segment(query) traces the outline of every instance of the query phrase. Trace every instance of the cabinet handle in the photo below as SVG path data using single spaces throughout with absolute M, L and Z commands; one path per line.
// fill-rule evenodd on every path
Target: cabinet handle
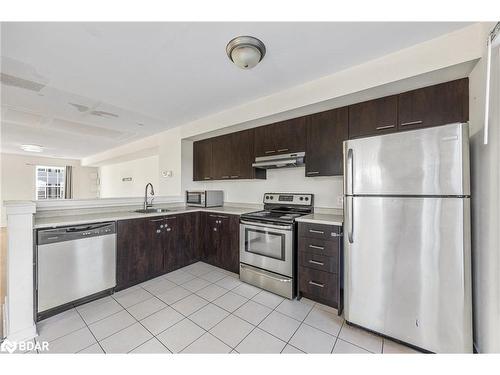
M 216 232 L 217 230 L 216 226 L 215 228 L 214 226 L 213 231 Z
M 317 249 L 320 250 L 324 250 L 324 247 L 313 245 L 309 245 L 309 248 Z
M 385 126 L 382 126 L 376 127 L 376 130 L 381 130 L 393 128 L 396 126 L 394 125 L 389 125 Z
M 156 222 L 163 221 L 163 217 L 162 219 L 158 219 L 150 220 L 150 222 Z
M 401 122 L 400 126 L 406 126 L 420 124 L 424 122 L 421 120 L 417 120 L 419 121 L 414 121 L 402 123 Z
M 210 177 L 204 177 L 204 180 L 209 180 L 212 178 Z
M 311 264 L 320 265 L 320 266 L 324 266 L 324 264 L 325 263 L 312 260 L 307 261 Z
M 322 231 L 310 229 L 309 232 L 311 233 L 320 234 L 324 234 L 324 231 Z
M 309 285 L 311 285 L 322 288 L 326 285 L 318 283 L 317 283 L 313 281 L 309 281 Z
M 177 218 L 174 216 L 172 217 L 165 217 L 164 220 L 172 220 Z
M 170 226 L 169 228 L 166 229 L 167 232 L 170 232 L 171 230 Z
M 318 171 L 311 171 L 307 172 L 307 175 L 315 175 L 321 173 Z
M 214 218 L 219 216 L 211 214 L 210 214 L 209 215 L 210 217 L 214 217 Z
M 223 176 L 220 177 L 224 179 L 226 179 L 230 177 L 227 175 Z
M 237 175 L 233 175 L 229 177 L 233 179 L 234 178 L 239 178 L 239 176 Z
M 224 219 L 227 219 L 229 217 L 225 216 L 218 215 L 217 217 Z
M 277 152 L 282 152 L 290 150 L 287 148 L 283 148 L 285 149 L 278 149 Z
M 343 234 L 342 233 L 338 233 L 332 232 L 331 235 L 333 237 L 343 237 Z
M 269 150 L 264 152 L 267 154 L 274 153 L 277 151 L 273 150 Z

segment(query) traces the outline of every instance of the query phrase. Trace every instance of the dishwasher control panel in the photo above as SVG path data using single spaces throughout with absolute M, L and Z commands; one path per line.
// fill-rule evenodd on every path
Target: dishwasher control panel
M 37 233 L 37 245 L 49 244 L 58 242 L 69 241 L 100 236 L 112 234 L 116 233 L 116 222 L 104 222 L 106 223 L 85 224 L 85 225 L 60 227 L 49 229 L 40 229 Z

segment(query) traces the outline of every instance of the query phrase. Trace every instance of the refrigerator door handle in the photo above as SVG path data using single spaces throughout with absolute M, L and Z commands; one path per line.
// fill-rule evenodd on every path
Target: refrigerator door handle
M 353 193 L 353 177 L 354 173 L 353 154 L 353 149 L 349 147 L 347 155 L 347 194 L 352 195 Z
M 347 207 L 347 211 L 348 235 L 348 239 L 349 243 L 353 244 L 353 227 L 354 223 L 353 216 L 353 198 L 352 196 L 348 196 L 346 201 Z

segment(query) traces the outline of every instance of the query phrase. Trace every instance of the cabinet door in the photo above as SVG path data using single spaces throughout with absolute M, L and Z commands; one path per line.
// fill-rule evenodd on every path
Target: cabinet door
M 179 231 L 178 220 L 176 216 L 166 216 L 163 220 L 164 229 L 165 237 L 164 244 L 166 256 L 165 272 L 169 272 L 181 267 L 181 261 L 179 251 Z
M 398 117 L 398 96 L 394 95 L 356 104 L 349 106 L 349 139 L 365 136 L 391 133 L 397 131 Z
M 223 179 L 227 179 L 231 178 L 233 161 L 237 154 L 233 154 L 232 143 L 233 134 L 229 134 L 221 136 L 212 138 L 212 178 L 218 180 Z
M 193 147 L 193 180 L 196 181 L 209 180 L 213 178 L 212 169 L 212 139 L 208 139 L 194 142 Z
M 143 219 L 136 219 L 132 220 L 122 220 L 117 222 L 117 290 L 123 289 L 127 287 L 141 282 L 147 279 L 149 274 L 150 257 L 148 232 L 146 227 L 147 221 Z
M 348 138 L 348 107 L 344 107 L 337 109 L 308 116 L 307 126 L 306 161 L 305 175 L 308 177 L 323 176 L 335 176 L 343 174 L 343 141 Z
M 213 214 L 208 213 L 205 215 L 204 228 L 204 239 L 203 254 L 202 259 L 206 262 L 213 265 L 218 265 L 217 253 L 219 246 L 219 241 L 220 237 L 219 233 L 220 229 L 218 222 L 218 217 Z
M 150 246 L 150 264 L 149 277 L 154 277 L 162 274 L 166 272 L 166 263 L 165 240 L 165 230 L 164 225 L 163 218 L 154 218 L 148 220 L 147 225 L 148 234 L 148 238 Z
M 237 216 L 229 215 L 219 215 L 217 222 L 219 229 L 219 239 L 217 251 L 217 266 L 232 272 L 237 273 L 239 272 L 239 220 Z
M 296 152 L 304 152 L 306 146 L 305 142 L 306 136 L 306 116 L 288 120 L 279 123 L 273 124 L 273 132 L 275 140 L 276 154 L 284 154 Z
M 403 93 L 399 95 L 399 130 L 408 130 L 417 128 L 441 125 L 457 122 L 464 122 L 468 121 L 468 79 L 466 78 Z
M 252 165 L 254 161 L 254 130 L 252 129 L 231 134 L 230 151 L 229 156 L 226 151 L 225 157 L 231 161 L 230 179 L 249 179 L 254 178 L 255 174 Z
M 255 129 L 254 138 L 254 142 L 255 156 L 258 157 L 267 156 L 271 156 L 276 154 L 275 138 L 274 129 L 274 124 L 270 124 L 272 125 L 262 126 Z
M 177 222 L 179 230 L 177 252 L 177 256 L 179 260 L 179 267 L 183 267 L 195 262 L 200 258 L 199 245 L 201 243 L 200 238 L 202 234 L 199 225 L 200 214 L 196 212 L 194 213 L 184 214 L 178 216 L 178 222 Z

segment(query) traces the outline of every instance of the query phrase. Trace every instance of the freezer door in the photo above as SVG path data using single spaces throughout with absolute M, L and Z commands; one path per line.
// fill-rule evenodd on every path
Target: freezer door
M 449 125 L 347 141 L 344 142 L 345 182 L 344 191 L 348 195 L 470 195 L 469 176 L 469 140 L 467 124 L 451 124 Z
M 347 321 L 433 352 L 446 353 L 472 353 L 471 275 L 470 254 L 470 198 L 409 198 L 387 197 L 347 197 L 345 203 L 346 218 L 345 229 L 349 234 L 344 243 L 345 280 L 345 317 Z

